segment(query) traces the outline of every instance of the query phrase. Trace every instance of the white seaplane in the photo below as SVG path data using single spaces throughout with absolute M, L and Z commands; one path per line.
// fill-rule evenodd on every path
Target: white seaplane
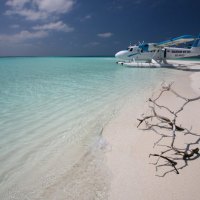
M 169 64 L 167 61 L 168 59 L 172 59 L 190 57 L 199 56 L 200 54 L 200 34 L 198 37 L 194 37 L 191 35 L 185 35 L 178 37 L 158 43 L 144 43 L 137 45 L 130 45 L 127 50 L 122 50 L 115 54 L 115 57 L 118 59 L 117 63 L 120 64 L 124 65 L 128 67 L 173 67 L 173 64 Z M 174 46 L 187 43 L 192 41 L 194 41 L 192 46 L 188 48 L 180 48 Z

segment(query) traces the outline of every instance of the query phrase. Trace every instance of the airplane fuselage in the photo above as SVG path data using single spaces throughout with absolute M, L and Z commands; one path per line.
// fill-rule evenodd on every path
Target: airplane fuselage
M 131 46 L 126 50 L 124 50 L 119 52 L 114 56 L 120 61 L 133 61 L 142 60 L 147 61 L 152 59 L 156 60 L 173 59 L 180 58 L 191 57 L 200 55 L 200 49 L 199 47 L 195 48 L 196 47 L 188 48 L 181 48 L 171 47 L 167 47 L 160 49 L 156 49 L 152 47 L 145 51 L 141 50 L 138 46 Z

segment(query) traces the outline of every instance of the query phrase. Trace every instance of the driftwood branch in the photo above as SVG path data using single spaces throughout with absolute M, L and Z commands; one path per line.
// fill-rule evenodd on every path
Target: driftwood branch
M 155 154 L 150 154 L 150 156 L 156 156 L 164 159 L 168 161 L 175 170 L 178 175 L 179 173 L 179 172 L 176 167 L 177 163 L 178 162 L 176 162 L 171 159 L 170 159 L 167 157 L 161 155 Z
M 137 127 L 143 126 L 146 127 L 141 130 L 150 130 L 159 135 L 159 139 L 154 143 L 154 147 L 158 147 L 159 149 L 166 148 L 159 153 L 154 153 L 149 155 L 149 157 L 158 157 L 156 163 L 150 163 L 156 166 L 156 171 L 161 168 L 170 166 L 173 168 L 168 171 L 164 171 L 162 175 L 156 175 L 162 177 L 171 172 L 176 172 L 174 173 L 179 174 L 179 170 L 183 169 L 184 167 L 188 166 L 188 161 L 194 160 L 200 157 L 199 149 L 197 146 L 200 142 L 200 135 L 196 133 L 191 132 L 192 128 L 188 129 L 177 123 L 177 119 L 179 115 L 189 103 L 195 101 L 200 100 L 200 96 L 193 98 L 187 98 L 181 95 L 175 91 L 172 87 L 173 83 L 168 84 L 170 85 L 162 85 L 162 88 L 156 98 L 149 98 L 148 103 L 149 101 L 149 107 L 151 111 L 151 115 L 145 115 L 140 119 L 138 119 L 139 122 Z M 183 102 L 176 110 L 172 110 L 172 109 L 164 105 L 160 105 L 158 102 L 162 95 L 167 92 L 172 94 L 177 98 L 181 99 Z M 177 147 L 176 141 L 178 132 L 183 136 L 190 135 L 196 139 L 193 143 L 184 144 L 184 148 Z M 161 110 L 165 110 L 171 117 L 162 116 L 159 112 Z M 163 145 L 162 143 L 167 137 L 168 139 Z

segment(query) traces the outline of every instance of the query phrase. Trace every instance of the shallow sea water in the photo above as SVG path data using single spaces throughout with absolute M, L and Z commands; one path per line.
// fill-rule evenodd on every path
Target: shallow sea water
M 138 102 L 144 101 L 145 93 L 153 88 L 161 81 L 173 75 L 174 71 L 165 69 L 150 69 L 128 68 L 115 64 L 115 58 L 100 57 L 98 58 L 92 57 L 82 58 L 80 57 L 68 58 L 62 57 L 36 58 L 16 58 L 0 58 L 0 199 L 88 199 L 106 199 L 109 188 L 109 184 L 110 176 L 109 171 L 103 163 L 104 157 L 103 153 L 106 143 L 101 136 L 103 128 L 117 113 L 128 101 Z

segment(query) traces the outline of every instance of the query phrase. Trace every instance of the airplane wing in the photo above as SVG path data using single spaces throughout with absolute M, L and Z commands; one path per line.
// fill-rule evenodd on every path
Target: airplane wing
M 189 42 L 192 41 L 194 41 L 196 38 L 191 35 L 184 35 L 179 37 L 178 37 L 170 39 L 171 40 L 167 40 L 159 43 L 156 43 L 156 47 L 163 47 L 176 45 Z

